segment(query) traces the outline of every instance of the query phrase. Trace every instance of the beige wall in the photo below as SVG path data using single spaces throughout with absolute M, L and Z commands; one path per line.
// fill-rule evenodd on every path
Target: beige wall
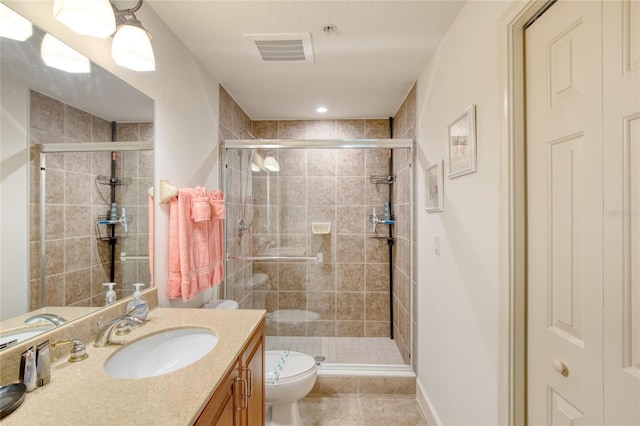
M 419 334 L 417 371 L 419 392 L 429 401 L 441 424 L 454 425 L 498 425 L 498 267 L 499 263 L 498 240 L 500 150 L 499 145 L 500 113 L 498 21 L 510 6 L 512 2 L 471 1 L 466 3 L 417 82 L 417 138 L 421 156 L 430 164 L 446 158 L 447 124 L 461 114 L 471 104 L 476 104 L 477 136 L 477 172 L 452 179 L 444 177 L 444 212 L 424 213 L 425 198 L 423 163 L 417 174 L 418 277 L 417 292 Z M 434 239 L 440 237 L 440 256 L 434 254 Z
M 111 173 L 111 154 L 107 152 L 68 153 L 46 153 L 45 246 L 45 268 L 46 306 L 104 306 L 106 288 L 101 284 L 110 281 L 110 244 L 101 238 L 109 236 L 106 225 L 96 225 L 97 217 L 106 215 L 111 203 L 110 185 L 99 184 L 96 179 L 99 175 L 109 177 Z M 118 261 L 122 250 L 131 255 L 148 255 L 148 206 L 146 189 L 153 184 L 153 152 L 142 152 L 117 152 L 116 176 L 122 184 L 116 187 L 116 200 L 119 210 L 126 206 L 127 216 L 131 216 L 129 231 L 125 234 L 122 225 L 116 225 L 116 261 L 115 288 L 119 298 L 132 294 L 131 284 L 136 282 L 149 283 L 148 263 L 129 262 L 125 263 Z M 43 143 L 96 142 L 111 141 L 111 123 L 34 91 L 30 92 L 30 133 L 31 145 Z M 39 155 L 33 155 L 30 170 L 30 241 L 31 264 L 30 310 L 40 308 L 39 294 L 40 210 L 40 178 Z M 153 141 L 153 123 L 124 123 L 116 125 L 116 141 L 149 142 Z

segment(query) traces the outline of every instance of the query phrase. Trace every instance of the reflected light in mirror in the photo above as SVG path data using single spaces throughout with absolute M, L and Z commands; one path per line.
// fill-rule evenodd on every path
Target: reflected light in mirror
M 46 65 L 64 71 L 71 73 L 90 73 L 90 64 L 89 59 L 64 43 L 47 33 L 42 40 L 41 49 L 41 56 Z
M 121 25 L 119 25 L 112 42 L 112 57 L 117 64 L 123 67 L 137 71 L 155 71 L 155 59 L 151 44 L 151 36 L 137 19 L 130 19 Z
M 272 172 L 276 172 L 281 170 L 279 164 L 275 158 L 271 156 L 267 156 L 264 160 L 264 162 L 263 167 Z
M 53 16 L 59 21 L 78 34 L 90 36 L 105 39 L 111 36 L 116 31 L 115 16 L 111 4 L 109 0 L 55 0 L 53 8 Z
M 0 37 L 3 37 L 19 41 L 24 41 L 33 35 L 33 28 L 31 22 L 7 7 L 0 3 Z

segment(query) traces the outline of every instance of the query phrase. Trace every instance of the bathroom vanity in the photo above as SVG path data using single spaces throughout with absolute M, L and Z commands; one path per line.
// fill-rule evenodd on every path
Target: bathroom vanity
M 233 366 L 226 375 L 197 420 L 195 425 L 246 426 L 263 425 L 265 409 L 264 404 L 264 319 L 261 323 L 242 350 Z
M 135 328 L 126 336 L 114 336 L 114 340 L 126 342 L 124 346 L 114 345 L 99 348 L 93 346 L 93 341 L 85 341 L 89 357 L 81 362 L 68 363 L 64 347 L 57 349 L 54 358 L 62 357 L 52 363 L 50 383 L 27 394 L 21 406 L 2 420 L 3 425 L 99 424 L 122 425 L 126 424 L 149 425 L 167 424 L 178 425 L 205 424 L 236 425 L 255 425 L 264 423 L 264 310 L 223 310 L 156 308 L 150 311 L 146 325 Z M 129 379 L 112 377 L 104 371 L 104 365 L 115 353 L 130 343 L 167 330 L 183 328 L 199 328 L 212 331 L 218 339 L 214 348 L 200 359 L 185 367 L 173 372 L 152 377 Z M 75 323 L 75 328 L 64 326 L 56 328 L 56 333 L 45 333 L 32 343 L 37 344 L 46 339 L 52 341 L 70 338 L 80 327 Z M 3 385 L 17 380 L 18 371 L 10 381 L 3 373 Z M 3 368 L 14 367 L 13 363 L 2 362 Z

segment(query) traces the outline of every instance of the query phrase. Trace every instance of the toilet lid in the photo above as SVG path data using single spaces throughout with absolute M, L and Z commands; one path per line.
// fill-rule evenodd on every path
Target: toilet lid
M 265 352 L 265 375 L 267 384 L 273 384 L 286 382 L 307 375 L 312 372 L 317 368 L 314 358 L 306 354 L 293 351 L 275 351 L 269 350 Z

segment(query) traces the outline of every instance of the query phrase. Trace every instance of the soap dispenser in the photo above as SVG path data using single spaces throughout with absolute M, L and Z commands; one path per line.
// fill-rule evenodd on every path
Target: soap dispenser
M 147 302 L 141 297 L 140 287 L 146 285 L 142 283 L 136 283 L 132 285 L 137 289 L 133 294 L 133 300 L 130 301 L 127 306 L 127 312 L 132 312 L 133 316 L 143 321 L 146 320 L 147 315 L 149 310 Z
M 115 282 L 110 282 L 106 283 L 101 284 L 106 287 L 107 285 L 109 289 L 106 294 L 106 301 L 105 306 L 115 303 L 116 299 L 116 293 L 113 288 L 116 284 Z

